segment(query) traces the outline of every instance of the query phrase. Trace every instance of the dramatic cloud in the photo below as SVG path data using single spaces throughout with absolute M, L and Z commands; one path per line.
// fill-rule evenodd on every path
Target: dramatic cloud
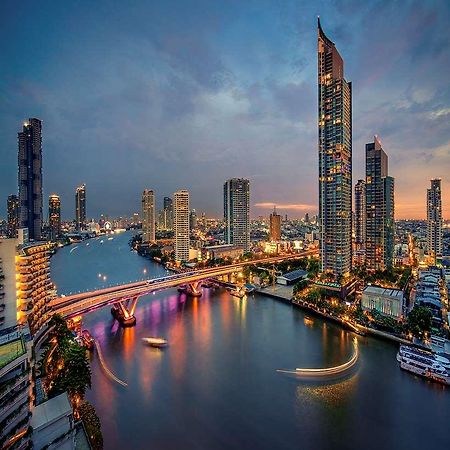
M 159 201 L 181 187 L 190 190 L 192 207 L 212 215 L 221 216 L 223 181 L 234 176 L 250 177 L 253 214 L 269 213 L 274 202 L 279 210 L 298 217 L 317 212 L 317 95 L 316 16 L 320 15 L 325 31 L 336 44 L 345 61 L 345 76 L 353 82 L 353 126 L 354 182 L 364 176 L 364 145 L 379 134 L 389 158 L 389 167 L 396 184 L 396 217 L 425 217 L 425 192 L 431 177 L 443 178 L 444 214 L 450 217 L 450 84 L 447 77 L 450 72 L 450 4 L 447 0 L 394 2 L 385 0 L 285 1 L 266 0 L 247 2 L 180 1 L 116 2 L 110 0 L 67 2 L 6 0 L 0 3 L 0 38 L 3 44 L 0 54 L 0 143 L 1 155 L 0 202 L 3 214 L 7 195 L 17 190 L 17 134 L 23 120 L 33 115 L 44 120 L 44 195 L 56 192 L 62 196 L 63 214 L 67 219 L 74 216 L 74 189 L 81 181 L 87 184 L 88 216 L 129 214 L 139 209 L 140 192 L 147 187 L 155 190 Z

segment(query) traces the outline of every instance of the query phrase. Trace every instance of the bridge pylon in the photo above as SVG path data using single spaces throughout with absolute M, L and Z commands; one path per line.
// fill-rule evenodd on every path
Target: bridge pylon
M 201 297 L 202 295 L 201 281 L 196 281 L 186 285 L 186 287 L 185 291 L 187 295 L 194 297 Z
M 136 326 L 136 318 L 134 314 L 139 296 L 135 296 L 135 297 L 128 299 L 120 301 L 112 306 L 111 312 L 114 318 L 118 321 L 121 326 L 126 327 Z

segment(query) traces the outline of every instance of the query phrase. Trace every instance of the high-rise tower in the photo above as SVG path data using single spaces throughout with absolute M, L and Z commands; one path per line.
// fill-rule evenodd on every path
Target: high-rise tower
M 365 257 L 367 268 L 375 270 L 381 270 L 392 266 L 392 262 L 394 245 L 394 179 L 388 175 L 388 158 L 381 145 L 379 140 L 375 135 L 374 142 L 366 144 L 366 226 Z
M 352 120 L 351 83 L 346 81 L 344 77 L 344 62 L 334 44 L 324 33 L 318 19 L 318 132 L 319 154 L 319 216 L 321 251 L 321 271 L 330 272 L 336 276 L 349 274 L 351 267 L 352 165 Z
M 441 179 L 431 179 L 431 188 L 427 189 L 427 236 L 428 252 L 436 264 L 436 258 L 442 255 L 442 241 L 443 237 L 442 226 L 442 209 L 441 186 Z
M 155 216 L 155 201 L 154 194 L 153 190 L 144 189 L 142 196 L 142 228 L 143 232 L 142 237 L 142 242 L 147 243 L 155 241 L 156 237 L 155 232 L 156 217 Z
M 189 193 L 185 190 L 181 190 L 174 193 L 174 222 L 175 244 L 175 258 L 176 262 L 189 261 L 190 234 L 190 224 Z
M 173 228 L 173 202 L 171 198 L 169 197 L 164 197 L 163 204 L 163 213 L 165 229 L 168 230 L 172 230 Z
M 19 223 L 19 201 L 17 195 L 9 195 L 7 201 L 7 234 L 9 238 L 13 238 L 17 236 L 17 231 Z
M 225 181 L 224 188 L 224 208 L 225 230 L 225 239 L 226 243 L 242 246 L 245 252 L 250 251 L 250 191 L 249 180 L 236 178 Z
M 54 242 L 60 236 L 61 232 L 61 203 L 60 198 L 57 194 L 53 194 L 49 196 L 49 203 L 48 207 L 49 207 L 48 213 L 49 221 L 49 239 Z
M 23 124 L 23 131 L 18 133 L 18 170 L 19 204 L 20 228 L 27 228 L 29 239 L 41 240 L 43 198 L 42 189 L 42 121 L 36 118 L 31 118 Z
M 366 187 L 365 180 L 358 180 L 355 186 L 355 239 L 356 249 L 359 250 L 363 248 L 365 243 L 366 235 Z
M 274 209 L 269 218 L 270 220 L 270 232 L 269 237 L 271 241 L 273 241 L 277 242 L 281 240 L 281 216 L 276 212 L 276 208 L 274 205 Z
M 77 230 L 81 230 L 85 228 L 86 222 L 86 186 L 87 185 L 83 184 L 76 188 L 75 200 L 76 222 L 76 226 Z

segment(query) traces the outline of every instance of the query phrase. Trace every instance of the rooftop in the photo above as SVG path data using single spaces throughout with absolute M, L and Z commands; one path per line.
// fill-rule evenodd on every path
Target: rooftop
M 289 281 L 293 281 L 298 278 L 303 277 L 307 274 L 307 271 L 306 271 L 302 269 L 298 269 L 284 274 L 278 277 L 279 278 L 283 278 Z
M 55 421 L 61 418 L 72 414 L 72 409 L 70 404 L 66 393 L 63 393 L 39 405 L 34 408 L 32 418 L 31 424 L 34 430 L 39 428 Z
M 385 296 L 392 297 L 396 297 L 400 298 L 403 297 L 403 291 L 398 289 L 380 287 L 380 286 L 369 285 L 364 288 L 363 293 L 367 293 L 372 294 Z

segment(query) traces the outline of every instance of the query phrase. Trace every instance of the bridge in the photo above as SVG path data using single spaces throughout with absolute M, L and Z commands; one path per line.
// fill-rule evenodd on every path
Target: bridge
M 240 262 L 228 265 L 198 270 L 183 272 L 158 278 L 145 280 L 66 296 L 61 296 L 51 301 L 50 306 L 53 313 L 61 315 L 66 318 L 70 318 L 88 313 L 95 310 L 109 305 L 113 305 L 112 313 L 123 326 L 133 326 L 136 322 L 134 314 L 139 297 L 158 291 L 182 286 L 186 286 L 186 292 L 191 296 L 201 296 L 201 282 L 211 278 L 226 276 L 239 271 L 247 266 L 278 263 L 287 260 L 298 259 L 318 254 L 318 250 L 314 249 L 291 255 L 278 256 Z

